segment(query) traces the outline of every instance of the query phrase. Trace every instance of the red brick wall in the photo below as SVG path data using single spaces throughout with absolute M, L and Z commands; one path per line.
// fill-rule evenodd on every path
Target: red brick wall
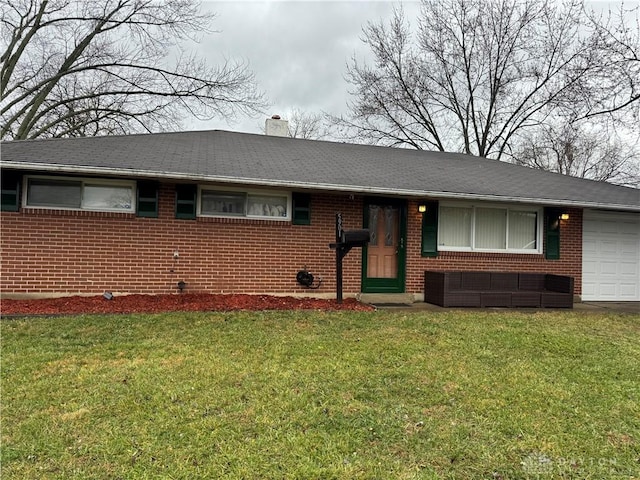
M 335 293 L 335 253 L 328 244 L 335 241 L 335 214 L 342 211 L 345 228 L 359 228 L 362 223 L 362 200 L 348 195 L 312 195 L 312 225 L 306 226 L 277 221 L 201 218 L 194 220 L 179 220 L 174 218 L 174 185 L 163 184 L 160 191 L 159 218 L 139 218 L 131 214 L 25 209 L 18 213 L 2 212 L 2 293 L 101 293 L 105 291 L 147 293 L 177 292 L 177 281 L 185 281 L 190 292 L 301 293 L 309 291 L 296 283 L 296 272 L 306 266 L 316 277 L 323 276 L 323 285 L 313 293 L 330 294 Z M 355 249 L 344 260 L 344 292 L 360 292 L 361 255 Z M 174 262 L 173 251 L 179 251 L 179 258 Z
M 177 292 L 177 283 L 182 280 L 187 283 L 187 291 L 219 293 L 310 293 L 296 283 L 296 273 L 306 266 L 315 276 L 324 278 L 322 287 L 312 293 L 331 295 L 335 294 L 335 252 L 327 246 L 335 240 L 335 214 L 342 211 L 345 229 L 362 228 L 363 198 L 346 194 L 312 194 L 312 224 L 308 226 L 265 220 L 200 218 L 196 220 L 178 220 L 174 218 L 174 184 L 162 184 L 160 191 L 159 218 L 139 218 L 131 214 L 25 209 L 18 213 L 2 212 L 0 249 L 2 257 L 1 289 L 3 293 L 36 294 L 72 293 L 97 294 L 105 291 L 147 293 Z M 422 293 L 424 270 L 473 270 L 536 271 L 571 275 L 575 278 L 576 294 L 581 292 L 582 210 L 570 210 L 570 219 L 561 224 L 561 260 L 548 261 L 541 255 L 490 254 L 441 252 L 437 258 L 421 258 L 421 219 L 416 202 L 409 202 L 407 254 L 407 293 Z M 344 259 L 344 295 L 361 292 L 361 249 L 353 249 Z M 179 251 L 179 258 L 174 261 L 173 252 Z

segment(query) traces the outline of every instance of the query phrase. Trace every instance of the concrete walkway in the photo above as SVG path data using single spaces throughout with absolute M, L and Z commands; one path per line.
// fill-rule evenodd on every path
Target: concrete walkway
M 640 319 L 640 302 L 575 302 L 573 310 L 565 309 L 555 309 L 558 310 L 580 312 L 588 313 L 592 312 L 597 313 L 619 313 L 637 315 Z M 372 305 L 379 309 L 393 311 L 444 311 L 457 309 L 462 310 L 510 310 L 505 308 L 447 308 L 423 302 L 403 303 L 395 303 L 371 302 Z M 526 311 L 550 311 L 554 309 L 540 308 L 527 308 L 517 309 L 517 310 Z
M 619 313 L 626 313 L 640 315 L 640 302 L 581 302 L 579 303 L 574 303 L 574 310 L 579 311 L 591 311 L 596 312 L 609 311 Z

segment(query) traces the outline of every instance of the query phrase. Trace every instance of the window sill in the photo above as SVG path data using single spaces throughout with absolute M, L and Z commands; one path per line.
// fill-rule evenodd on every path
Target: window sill
M 284 219 L 276 218 L 272 219 L 268 218 L 244 217 L 226 217 L 206 216 L 198 215 L 195 220 L 199 222 L 206 223 L 233 224 L 244 224 L 263 225 L 265 224 L 287 226 L 292 225 L 291 219 Z
M 544 254 L 540 252 L 530 253 L 508 252 L 504 251 L 500 252 L 458 251 L 446 250 L 438 250 L 438 257 L 453 258 L 468 258 L 480 259 L 484 258 L 488 259 L 505 258 L 518 258 L 520 259 L 527 258 L 527 261 L 536 260 L 544 260 Z
M 114 218 L 130 217 L 134 218 L 136 217 L 135 212 L 107 211 L 86 210 L 78 209 L 64 209 L 40 207 L 22 207 L 20 211 L 22 213 L 34 215 L 57 216 L 93 217 Z
M 497 254 L 514 255 L 542 255 L 543 252 L 536 250 L 498 250 L 500 249 L 492 250 L 489 249 L 485 250 L 478 250 L 462 249 L 441 247 L 439 246 L 437 251 L 442 252 L 462 253 L 473 254 L 489 254 L 493 255 Z

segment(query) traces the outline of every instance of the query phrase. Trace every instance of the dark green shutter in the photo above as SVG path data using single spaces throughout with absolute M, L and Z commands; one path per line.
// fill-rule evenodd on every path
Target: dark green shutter
M 179 219 L 196 219 L 197 185 L 176 185 L 176 197 L 175 216 Z
M 546 245 L 545 258 L 549 260 L 558 260 L 560 257 L 560 211 L 552 208 L 546 208 L 544 212 L 545 220 L 545 227 Z
M 292 198 L 292 208 L 293 212 L 292 221 L 293 225 L 311 225 L 311 195 L 302 193 L 293 193 Z
M 137 216 L 142 217 L 157 218 L 159 209 L 158 204 L 158 182 L 143 181 L 137 182 Z
M 1 174 L 2 178 L 1 183 L 1 199 L 0 203 L 2 211 L 11 211 L 15 212 L 19 211 L 20 201 L 20 193 L 21 175 L 17 172 L 8 170 L 4 170 Z
M 438 201 L 425 202 L 427 209 L 425 213 L 423 213 L 422 224 L 422 240 L 421 253 L 423 257 L 434 257 L 438 256 L 437 240 L 438 234 Z

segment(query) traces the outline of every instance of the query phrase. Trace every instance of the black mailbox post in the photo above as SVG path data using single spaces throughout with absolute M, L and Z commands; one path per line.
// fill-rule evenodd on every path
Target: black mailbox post
M 347 230 L 343 230 L 342 225 L 342 217 L 341 213 L 336 213 L 336 242 L 329 245 L 330 248 L 336 250 L 336 284 L 337 302 L 341 304 L 343 300 L 342 283 L 343 278 L 342 265 L 342 261 L 344 257 L 353 247 L 364 247 L 370 240 L 370 233 L 368 229 Z

